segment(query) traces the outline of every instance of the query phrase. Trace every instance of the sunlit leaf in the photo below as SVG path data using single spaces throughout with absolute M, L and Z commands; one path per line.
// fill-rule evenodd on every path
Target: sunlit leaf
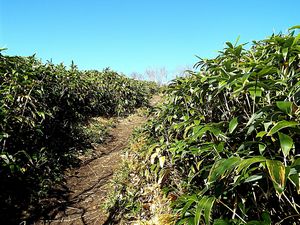
M 273 126 L 270 130 L 267 135 L 270 136 L 276 133 L 282 129 L 290 127 L 294 127 L 298 125 L 298 122 L 293 121 L 289 121 L 284 120 L 280 121 Z
M 232 133 L 236 128 L 238 124 L 238 118 L 236 117 L 232 119 L 229 124 L 229 132 Z
M 239 164 L 238 164 L 236 169 L 237 173 L 239 173 L 244 170 L 247 170 L 252 164 L 256 163 L 265 162 L 266 158 L 262 156 L 255 156 L 257 157 L 253 157 L 246 159 L 241 160 Z
M 215 197 L 213 197 L 203 196 L 198 203 L 196 207 L 195 218 L 195 225 L 199 225 L 201 222 L 201 217 L 204 216 L 205 225 L 206 224 L 210 224 L 211 216 L 212 212 L 212 208 L 215 200 Z
M 261 132 L 257 133 L 256 137 L 259 138 L 265 137 L 264 136 L 268 133 L 265 131 L 259 131 Z
M 300 29 L 300 25 L 294 25 L 296 26 L 291 26 L 293 27 L 289 28 L 289 32 L 291 30 L 297 29 Z
M 279 132 L 278 133 L 278 134 L 280 142 L 281 149 L 285 157 L 287 157 L 288 156 L 290 151 L 294 144 L 293 139 L 289 136 L 283 133 Z
M 296 45 L 300 38 L 300 32 L 295 38 L 293 42 L 293 45 Z
M 285 188 L 286 180 L 286 169 L 284 165 L 280 161 L 276 160 L 266 160 L 266 163 L 270 177 L 273 183 L 275 189 L 278 194 L 281 195 L 283 192 Z
M 276 104 L 279 109 L 285 113 L 289 115 L 293 114 L 292 113 L 293 102 L 285 101 L 277 101 Z
M 248 89 L 252 98 L 259 97 L 263 96 L 262 95 L 262 88 L 258 87 L 251 87 Z
M 288 53 L 288 48 L 283 48 L 282 51 L 282 55 L 283 53 L 284 60 L 286 60 Z
M 213 182 L 219 179 L 221 179 L 237 165 L 241 160 L 239 157 L 233 157 L 226 159 L 222 159 L 216 162 L 213 166 L 208 177 L 208 181 L 211 182 Z
M 165 158 L 167 157 L 164 156 L 160 156 L 159 159 L 159 163 L 161 168 L 163 168 L 165 162 Z
M 260 113 L 256 113 L 252 114 L 248 122 L 247 121 L 246 127 L 252 124 L 257 120 L 263 116 L 263 112 L 258 112 Z
M 261 175 L 253 175 L 251 176 L 244 180 L 246 181 L 244 181 L 245 183 L 252 182 L 262 179 L 264 177 Z

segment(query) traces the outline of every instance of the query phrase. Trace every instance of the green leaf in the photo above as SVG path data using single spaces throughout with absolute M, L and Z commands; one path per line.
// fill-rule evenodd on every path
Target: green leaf
M 194 124 L 190 124 L 192 125 L 187 126 L 184 131 L 183 137 L 186 138 L 188 133 L 193 126 L 194 128 Z
M 270 122 L 267 122 L 263 123 L 265 131 L 268 131 L 269 128 L 272 124 L 271 120 Z
M 199 125 L 201 121 L 199 120 L 194 120 L 194 124 L 197 125 Z
M 188 201 L 187 201 L 185 205 L 182 209 L 181 212 L 181 216 L 184 217 L 187 211 L 195 201 L 193 199 Z
M 275 124 L 268 133 L 267 136 L 270 136 L 276 133 L 280 130 L 284 128 L 290 127 L 294 127 L 298 125 L 298 122 L 292 121 L 288 121 L 284 120 L 282 121 L 281 121 Z
M 260 154 L 264 154 L 263 153 L 265 150 L 267 146 L 264 144 L 259 144 L 259 150 Z
M 175 223 L 177 224 L 175 225 L 194 225 L 194 221 L 193 217 L 189 217 L 181 219 Z
M 296 25 L 288 29 L 290 31 L 296 29 L 300 29 L 300 25 Z
M 281 149 L 285 157 L 287 157 L 288 156 L 290 151 L 294 144 L 293 139 L 289 136 L 280 132 L 278 132 L 278 134 L 280 142 Z
M 211 167 L 210 173 L 208 177 L 208 181 L 211 182 L 213 182 L 221 178 L 221 179 L 227 175 L 227 173 L 231 172 L 231 171 L 241 160 L 241 158 L 239 157 L 230 157 L 232 158 L 223 159 L 216 161 L 212 168 Z
M 286 169 L 284 165 L 280 161 L 276 160 L 266 160 L 266 163 L 270 177 L 273 183 L 275 190 L 279 195 L 280 197 L 283 192 L 285 187 L 286 181 Z
M 189 116 L 187 115 L 186 115 L 181 118 L 185 121 L 188 121 L 189 120 Z
M 244 180 L 246 181 L 243 182 L 247 183 L 256 181 L 261 179 L 264 177 L 261 175 L 253 175 L 251 176 Z
M 272 222 L 270 216 L 269 212 L 266 212 L 266 211 L 262 213 L 262 217 L 263 221 L 269 225 L 271 225 Z
M 300 38 L 300 32 L 295 38 L 293 42 L 292 46 L 296 44 L 297 44 L 297 43 Z
M 263 96 L 262 95 L 262 88 L 260 87 L 256 87 L 252 86 L 254 87 L 249 87 L 249 89 L 248 89 L 250 94 L 252 98 L 259 97 Z
M 267 132 L 265 131 L 259 131 L 261 132 L 257 133 L 256 137 L 259 138 L 261 138 L 267 134 Z
M 239 173 L 243 170 L 245 171 L 247 169 L 253 164 L 256 163 L 264 162 L 266 159 L 265 157 L 261 156 L 255 156 L 257 157 L 253 157 L 246 159 L 242 159 L 241 161 L 236 168 L 236 172 Z
M 279 109 L 285 113 L 289 115 L 293 114 L 292 113 L 293 102 L 287 101 L 277 101 L 276 104 Z
M 9 48 L 0 48 L 0 52 L 3 51 L 7 50 Z
M 7 138 L 10 136 L 8 134 L 4 132 L 0 132 L 0 141 L 2 141 L 2 140 Z
M 195 225 L 199 225 L 201 221 L 202 209 L 200 203 L 201 202 L 199 202 L 196 209 L 195 213 L 194 222 Z
M 236 128 L 238 124 L 238 120 L 236 116 L 235 118 L 232 119 L 229 124 L 229 132 L 232 133 Z
M 294 162 L 291 166 L 291 171 L 290 169 L 289 177 L 290 181 L 294 184 L 299 195 L 300 193 L 300 158 L 299 158 L 294 161 Z
M 272 67 L 267 67 L 263 68 L 263 69 L 259 71 L 257 75 L 260 76 L 262 76 L 268 74 L 272 74 L 276 72 L 278 70 L 276 68 Z
M 212 210 L 213 205 L 215 201 L 215 197 L 213 197 L 203 196 L 198 203 L 196 209 L 195 214 L 195 218 L 194 223 L 195 225 L 199 225 L 201 221 L 201 217 L 202 215 L 204 216 L 205 224 L 210 224 L 210 222 Z
M 237 45 L 240 39 L 240 35 L 239 35 L 236 40 L 234 46 L 238 46 Z
M 12 158 L 13 160 L 13 157 L 7 153 L 5 154 L 0 154 L 0 158 L 4 161 L 4 163 L 8 165 L 12 162 L 13 162 Z
M 204 207 L 204 216 L 205 222 L 206 224 L 210 224 L 211 217 L 212 211 L 213 206 L 216 199 L 214 198 L 216 197 L 210 197 L 207 201 Z
M 286 61 L 286 60 L 288 53 L 288 48 L 283 48 L 282 51 L 283 57 L 285 61 Z
M 154 164 L 155 160 L 158 156 L 158 153 L 156 152 L 152 154 L 150 158 L 150 163 L 153 164 Z
M 222 152 L 224 149 L 225 142 L 221 142 L 217 145 L 216 149 L 218 152 Z
M 221 219 L 216 219 L 215 221 L 214 219 L 214 224 L 212 225 L 231 225 L 231 223 L 225 220 Z
M 222 133 L 222 131 L 217 127 L 212 124 L 207 124 L 204 126 L 197 126 L 193 127 L 193 137 L 194 139 L 201 138 L 202 138 L 203 135 L 208 131 L 210 131 L 213 135 L 217 136 L 221 135 L 225 137 L 224 133 Z
M 231 42 L 226 42 L 226 44 L 228 47 L 233 49 L 234 47 Z
M 247 124 L 246 123 L 246 127 L 254 123 L 255 123 L 255 121 L 263 116 L 263 112 L 261 112 L 257 114 L 257 113 L 252 114 L 252 115 Z

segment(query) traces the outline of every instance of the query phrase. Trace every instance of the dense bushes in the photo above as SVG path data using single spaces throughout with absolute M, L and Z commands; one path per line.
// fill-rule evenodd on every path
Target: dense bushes
M 95 71 L 79 71 L 73 63 L 68 70 L 63 64 L 55 65 L 49 62 L 44 64 L 34 57 L 11 57 L 0 54 L 0 159 L 1 201 L 11 201 L 14 195 L 3 197 L 9 189 L 9 185 L 14 185 L 19 182 L 25 187 L 24 183 L 33 183 L 41 187 L 37 189 L 47 186 L 48 178 L 61 174 L 61 169 L 71 157 L 72 153 L 69 147 L 74 147 L 79 141 L 79 134 L 77 128 L 78 123 L 84 122 L 92 116 L 101 115 L 122 115 L 130 113 L 137 107 L 146 105 L 150 96 L 157 87 L 154 83 L 134 80 L 107 69 L 101 72 Z
M 156 179 L 173 203 L 174 214 L 178 216 L 177 224 L 243 224 L 294 224 L 299 221 L 300 201 L 299 195 L 300 191 L 300 149 L 299 129 L 300 79 L 300 34 L 296 35 L 291 31 L 288 35 L 279 34 L 260 41 L 255 41 L 250 49 L 246 50 L 244 46 L 226 42 L 227 47 L 215 58 L 207 60 L 201 59 L 196 65 L 200 72 L 190 72 L 189 76 L 172 81 L 166 92 L 167 100 L 147 128 L 146 136 L 148 140 L 156 139 L 144 154 L 149 165 L 143 176 Z

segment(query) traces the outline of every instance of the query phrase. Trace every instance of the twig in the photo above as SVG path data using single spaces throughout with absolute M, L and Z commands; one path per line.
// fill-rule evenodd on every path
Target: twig
M 283 191 L 283 195 L 291 206 L 292 206 L 297 213 L 300 214 L 296 207 L 289 199 L 285 194 Z
M 242 220 L 242 222 L 246 224 L 246 221 L 240 216 L 235 212 L 228 206 L 220 200 L 216 200 L 222 204 L 228 209 L 235 215 L 240 219 Z
M 283 221 L 292 217 L 300 217 L 300 215 L 298 214 L 294 214 L 296 215 L 292 215 L 288 216 L 277 223 L 274 225 L 278 225 L 282 223 Z

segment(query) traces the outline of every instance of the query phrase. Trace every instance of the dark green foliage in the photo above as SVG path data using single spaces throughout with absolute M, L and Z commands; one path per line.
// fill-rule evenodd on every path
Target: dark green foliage
M 37 190 L 42 191 L 52 185 L 50 181 L 59 178 L 63 168 L 68 166 L 75 161 L 76 147 L 82 143 L 81 135 L 77 128 L 78 124 L 86 122 L 91 116 L 106 115 L 124 115 L 128 114 L 138 107 L 147 105 L 149 97 L 158 88 L 154 83 L 134 80 L 107 69 L 101 72 L 95 71 L 79 71 L 73 63 L 68 70 L 63 64 L 55 65 L 51 63 L 43 64 L 34 57 L 16 57 L 5 56 L 0 53 L 0 175 L 1 183 L 0 187 L 1 195 L 0 201 L 7 206 L 13 206 L 17 190 L 25 193 L 27 185 L 30 190 Z
M 271 224 L 279 223 L 290 224 L 300 220 L 300 187 L 299 183 L 300 169 L 300 138 L 299 120 L 300 94 L 300 34 L 296 35 L 293 31 L 287 35 L 279 34 L 260 41 L 255 41 L 249 50 L 244 49 L 244 45 L 231 44 L 227 41 L 227 47 L 214 59 L 202 59 L 195 65 L 200 71 L 195 73 L 191 72 L 189 76 L 172 81 L 166 92 L 167 100 L 149 126 L 149 133 L 158 140 L 154 145 L 151 157 L 152 169 L 162 178 L 166 171 L 172 171 L 166 181 L 162 184 L 166 190 L 175 191 L 180 197 L 173 205 L 175 210 L 181 217 L 177 224 L 210 224 Z M 161 170 L 160 157 L 165 159 L 164 165 Z

